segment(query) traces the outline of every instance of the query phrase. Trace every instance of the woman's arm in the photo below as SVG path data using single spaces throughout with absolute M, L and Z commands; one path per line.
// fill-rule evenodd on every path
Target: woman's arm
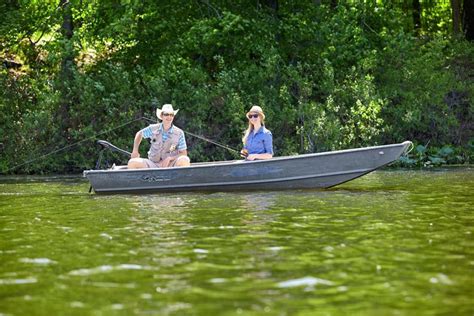
M 263 153 L 261 154 L 252 154 L 248 155 L 246 159 L 249 160 L 263 160 L 270 159 L 274 156 L 270 153 Z

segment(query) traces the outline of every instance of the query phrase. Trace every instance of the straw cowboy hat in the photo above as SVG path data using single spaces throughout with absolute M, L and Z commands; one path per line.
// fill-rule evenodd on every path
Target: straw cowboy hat
M 161 109 L 157 109 L 156 112 L 157 117 L 160 119 L 162 119 L 161 116 L 162 113 L 174 113 L 175 116 L 179 110 L 174 110 L 172 105 L 170 104 L 164 104 Z
M 246 115 L 248 116 L 251 113 L 257 113 L 263 118 L 261 119 L 265 119 L 265 116 L 261 107 L 260 106 L 256 106 L 254 105 L 249 111 Z

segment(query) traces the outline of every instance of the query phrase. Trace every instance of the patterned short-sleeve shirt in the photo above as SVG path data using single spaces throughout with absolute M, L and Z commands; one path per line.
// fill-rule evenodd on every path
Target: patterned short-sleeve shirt
M 164 142 L 171 136 L 168 136 L 174 132 L 174 125 L 172 125 L 170 129 L 164 133 L 163 129 L 163 125 L 161 122 L 158 127 L 158 129 L 162 132 L 163 142 Z M 153 129 L 154 125 L 149 125 L 149 126 L 141 130 L 142 134 L 143 137 L 148 138 L 152 138 L 153 136 Z M 187 149 L 187 147 L 184 133 L 182 133 L 179 139 L 178 143 L 177 150 L 181 151 Z

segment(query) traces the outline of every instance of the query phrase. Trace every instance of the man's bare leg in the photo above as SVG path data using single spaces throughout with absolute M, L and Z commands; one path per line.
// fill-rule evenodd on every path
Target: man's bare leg
M 128 161 L 128 169 L 136 169 L 147 168 L 147 166 L 145 162 L 142 158 L 133 158 Z

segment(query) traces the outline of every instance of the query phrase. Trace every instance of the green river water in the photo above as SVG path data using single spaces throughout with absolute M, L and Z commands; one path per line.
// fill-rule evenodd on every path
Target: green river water
M 474 315 L 474 168 L 460 168 L 426 171 L 379 171 L 329 190 L 303 190 L 272 192 L 156 194 L 150 195 L 97 195 L 88 193 L 88 183 L 80 177 L 4 177 L 0 179 L 0 315 Z

